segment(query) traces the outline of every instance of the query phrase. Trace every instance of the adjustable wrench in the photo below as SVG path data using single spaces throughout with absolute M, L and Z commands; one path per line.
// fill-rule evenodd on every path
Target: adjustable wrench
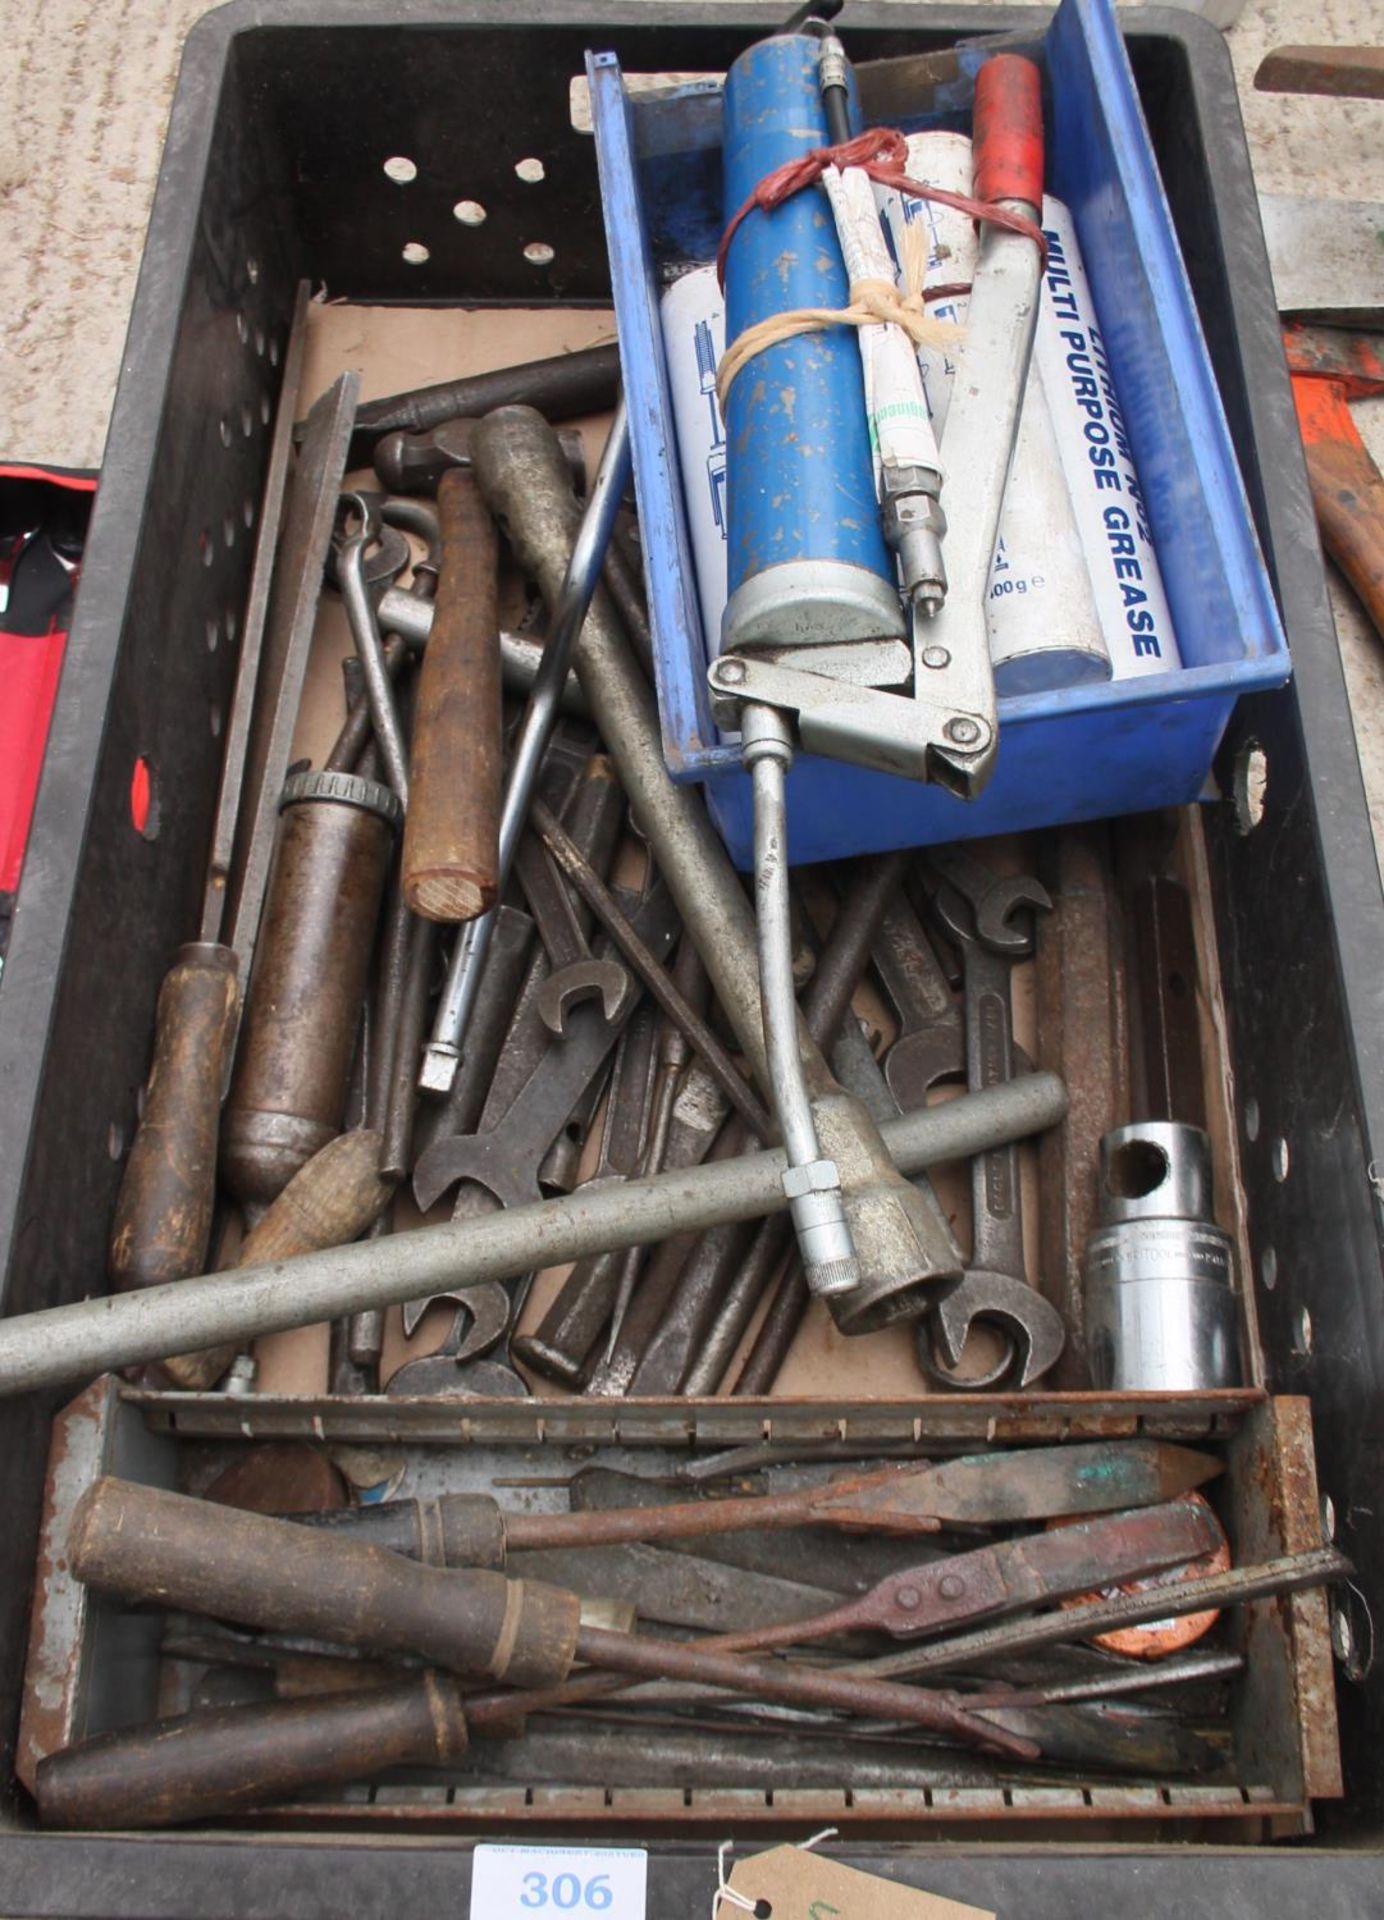
M 973 1242 L 971 1258 L 962 1280 L 938 1302 L 927 1326 L 919 1331 L 919 1356 L 925 1370 L 945 1383 L 973 1391 L 996 1385 L 1014 1368 L 1019 1388 L 1027 1388 L 1058 1360 L 1066 1340 L 1062 1317 L 1026 1280 L 1017 1150 L 1003 1147 L 978 1155 L 972 1168 Z M 1001 932 L 1008 951 L 998 953 L 979 935 L 975 911 L 954 887 L 945 883 L 934 900 L 934 913 L 962 953 L 968 1086 L 973 1092 L 1014 1078 L 1011 969 L 1017 956 L 1012 943 L 1018 928 L 1013 918 L 1021 902 L 1030 909 L 1049 910 L 1052 901 L 1035 879 L 1011 882 Z M 1013 1347 L 987 1375 L 964 1379 L 954 1374 L 974 1320 L 997 1323 Z

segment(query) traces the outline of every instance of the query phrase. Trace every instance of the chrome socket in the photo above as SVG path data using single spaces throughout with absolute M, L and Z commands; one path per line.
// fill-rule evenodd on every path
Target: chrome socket
M 1148 1122 L 1118 1129 L 1103 1138 L 1100 1152 L 1101 1224 L 1088 1241 L 1084 1267 L 1088 1354 L 1096 1389 L 1137 1392 L 1200 1391 L 1237 1386 L 1241 1380 L 1232 1242 L 1212 1217 L 1212 1178 L 1209 1137 L 1201 1129 L 1174 1122 Z

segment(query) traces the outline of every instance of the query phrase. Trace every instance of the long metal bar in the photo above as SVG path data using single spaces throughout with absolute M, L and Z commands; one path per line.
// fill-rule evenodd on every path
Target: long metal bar
M 513 366 L 500 368 L 370 401 L 360 408 L 351 448 L 356 460 L 368 459 L 376 440 L 393 431 L 423 431 L 453 419 L 479 417 L 500 406 L 519 403 L 535 406 L 554 422 L 603 411 L 615 403 L 619 380 L 619 352 L 614 341 Z
M 951 1696 L 879 1683 L 852 1676 L 844 1681 L 831 1672 L 783 1662 L 754 1660 L 706 1650 L 704 1646 L 582 1626 L 577 1633 L 576 1657 L 593 1668 L 605 1668 L 618 1673 L 699 1680 L 758 1699 L 827 1707 L 853 1714 L 892 1715 L 986 1750 L 1026 1758 L 1038 1758 L 1037 1744 L 966 1712 Z M 486 1713 L 476 1702 L 467 1715 L 473 1727 L 485 1725 Z M 506 1718 L 504 1697 L 491 1712 L 492 1723 Z M 510 1696 L 514 1707 L 526 1704 L 524 1694 Z
M 638 1180 L 581 1188 L 570 1195 L 445 1226 L 430 1227 L 265 1266 L 205 1275 L 121 1296 L 88 1300 L 0 1321 L 0 1395 L 12 1394 L 228 1342 L 242 1346 L 260 1335 L 442 1292 L 481 1280 L 509 1278 L 609 1250 L 662 1240 L 680 1232 L 761 1216 L 783 1206 L 784 1154 L 775 1150 Z M 1059 1122 L 1066 1110 L 1065 1088 L 1055 1075 L 1041 1073 L 899 1119 L 884 1128 L 883 1146 L 906 1173 L 936 1162 L 969 1157 L 1003 1139 L 1022 1138 Z
M 499 884 L 503 890 L 526 817 L 540 763 L 560 710 L 569 664 L 597 583 L 629 472 L 628 421 L 623 401 L 617 407 L 556 606 L 551 631 L 513 751 L 499 827 Z M 427 1092 L 446 1094 L 454 1081 L 497 917 L 493 911 L 467 923 L 457 939 L 420 1077 L 420 1086 Z
M 254 560 L 242 626 L 235 689 L 229 717 L 199 941 L 216 943 L 221 936 L 244 786 L 277 540 L 281 524 L 292 452 L 293 432 L 305 358 L 309 282 L 303 281 L 298 288 L 260 508 Z
M 973 1707 L 1025 1707 L 1119 1698 L 1137 1693 L 1238 1677 L 1246 1665 L 1243 1655 L 1230 1650 L 1214 1650 L 1146 1665 L 1136 1664 L 1085 1678 L 1032 1685 L 999 1685 L 965 1697 Z

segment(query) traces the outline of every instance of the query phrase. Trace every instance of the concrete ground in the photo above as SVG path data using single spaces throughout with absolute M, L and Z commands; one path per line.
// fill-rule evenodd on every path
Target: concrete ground
M 11 50 L 0 66 L 0 307 L 6 318 L 0 343 L 0 455 L 91 467 L 99 463 L 182 41 L 206 6 L 202 0 L 0 0 L 0 42 Z M 1384 103 L 1324 101 L 1253 93 L 1251 80 L 1265 50 L 1290 43 L 1367 43 L 1379 33 L 1380 11 L 1370 0 L 1251 0 L 1229 35 L 1256 174 L 1263 191 L 1384 200 Z M 1384 844 L 1384 654 L 1346 590 L 1335 583 L 1337 617 L 1378 843 Z M 1363 431 L 1384 464 L 1384 400 L 1357 408 Z

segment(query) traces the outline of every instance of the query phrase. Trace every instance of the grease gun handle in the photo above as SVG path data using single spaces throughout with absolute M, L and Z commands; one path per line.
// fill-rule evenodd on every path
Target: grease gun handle
M 1017 54 L 997 54 L 984 63 L 976 77 L 973 122 L 974 192 L 984 202 L 1019 202 L 1040 211 L 1043 197 L 1044 155 L 1041 73 L 1035 63 Z

